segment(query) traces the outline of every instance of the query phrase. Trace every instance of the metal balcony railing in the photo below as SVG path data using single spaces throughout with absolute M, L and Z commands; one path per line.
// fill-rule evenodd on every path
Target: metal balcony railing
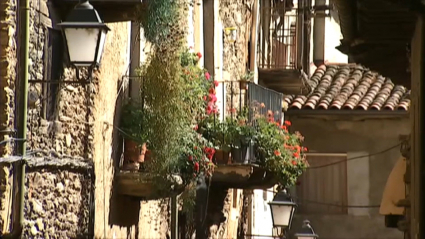
M 297 9 L 285 3 L 290 1 L 286 1 L 276 1 L 280 3 L 270 7 L 264 4 L 261 5 L 261 13 L 260 22 L 261 26 L 259 30 L 258 53 L 257 60 L 258 58 L 258 67 L 264 69 L 297 69 L 297 38 L 297 22 L 298 18 Z
M 249 108 L 249 116 L 248 121 L 252 121 L 253 117 L 253 110 L 252 108 L 256 103 L 263 106 L 256 109 L 258 114 L 266 115 L 268 111 L 273 112 L 275 120 L 279 120 L 282 119 L 282 102 L 283 94 L 267 88 L 251 82 L 246 82 L 231 81 L 227 82 L 223 82 L 217 91 L 218 98 L 225 99 L 219 103 L 220 112 L 225 113 L 221 115 L 222 119 L 228 116 L 235 117 L 237 113 L 245 107 Z
M 217 97 L 223 101 L 218 103 L 221 120 L 225 120 L 228 117 L 235 119 L 238 115 L 245 107 L 248 111 L 248 118 L 246 124 L 254 127 L 256 123 L 255 123 L 254 119 L 255 114 L 266 115 L 272 112 L 275 120 L 279 122 L 282 118 L 282 94 L 272 90 L 250 82 L 245 82 L 231 81 L 229 82 L 222 82 L 217 91 Z M 248 139 L 240 139 L 240 142 L 236 141 L 231 142 L 231 158 L 234 163 L 252 164 L 257 162 L 254 143 L 252 139 L 246 140 Z M 219 152 L 223 155 L 219 156 L 223 158 L 226 153 L 224 152 Z

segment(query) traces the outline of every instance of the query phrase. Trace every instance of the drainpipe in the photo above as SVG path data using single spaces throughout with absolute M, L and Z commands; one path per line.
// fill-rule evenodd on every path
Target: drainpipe
M 19 12 L 18 16 L 19 30 L 19 40 L 20 45 L 19 50 L 19 71 L 18 76 L 19 82 L 18 105 L 19 103 L 18 112 L 18 126 L 17 131 L 18 138 L 23 139 L 16 142 L 17 144 L 18 155 L 23 156 L 26 154 L 27 122 L 27 109 L 28 87 L 28 62 L 29 54 L 28 50 L 29 42 L 29 17 L 30 9 L 29 0 L 19 0 Z M 21 238 L 23 230 L 24 212 L 25 177 L 25 163 L 23 160 L 18 162 L 13 166 L 14 170 L 13 187 L 12 193 L 14 196 L 12 215 L 13 215 L 13 226 L 11 232 L 2 236 L 4 239 L 9 238 Z
M 131 21 L 130 52 L 130 75 L 129 84 L 130 96 L 132 99 L 139 100 L 140 98 L 140 80 L 135 77 L 137 74 L 137 70 L 140 65 L 140 55 L 141 45 L 140 40 L 141 36 L 141 27 L 139 23 L 135 21 Z
M 419 147 L 419 157 L 415 159 L 418 162 L 420 170 L 417 170 L 420 172 L 419 179 L 419 190 L 413 190 L 419 193 L 419 217 L 418 223 L 417 227 L 419 228 L 419 238 L 425 238 L 425 227 L 424 229 L 425 221 L 425 207 L 420 202 L 424 202 L 425 198 L 425 162 L 424 164 L 425 151 L 423 147 Z M 423 4 L 419 18 L 421 22 L 421 46 L 420 48 L 421 52 L 418 66 L 420 66 L 420 77 L 419 84 L 420 88 L 418 97 L 419 97 L 418 102 L 423 102 L 424 98 L 425 86 L 424 82 L 425 78 L 425 69 L 424 67 L 425 59 L 425 11 Z M 425 128 L 423 120 L 425 109 L 423 104 L 419 103 L 418 110 L 418 116 L 414 120 L 414 121 L 418 120 L 418 124 L 419 132 L 416 132 L 417 136 L 420 144 L 424 142 L 424 128 Z M 413 144 L 414 148 L 418 144 Z
M 324 8 L 326 5 L 326 0 L 315 0 L 315 6 L 318 10 L 315 11 L 314 23 L 313 30 L 313 61 L 314 63 L 317 67 L 323 64 L 324 64 L 325 50 L 324 48 L 325 44 L 325 12 Z
M 206 217 L 206 209 L 208 200 L 208 196 L 207 194 L 208 188 L 206 183 L 206 179 L 204 175 L 200 175 L 197 181 L 196 192 L 196 206 L 195 210 L 196 214 L 195 221 L 196 235 L 196 239 L 205 239 L 209 236 L 206 235 L 205 221 Z
M 297 57 L 296 68 L 299 69 L 303 69 L 304 71 L 303 63 L 304 41 L 308 40 L 304 38 L 304 16 L 305 12 L 304 7 L 304 1 L 298 1 L 297 20 L 297 25 L 296 29 L 297 33 L 296 32 L 297 48 Z

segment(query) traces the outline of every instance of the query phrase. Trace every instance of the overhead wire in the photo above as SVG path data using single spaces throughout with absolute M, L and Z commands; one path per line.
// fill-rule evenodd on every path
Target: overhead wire
M 318 166 L 310 167 L 306 168 L 309 169 L 315 169 L 322 168 L 335 165 L 341 163 L 358 159 L 369 158 L 370 156 L 374 156 L 385 153 L 400 146 L 401 146 L 402 143 L 398 143 L 398 144 L 378 152 L 364 155 L 353 157 L 338 161 L 331 163 Z
M 329 203 L 311 200 L 306 199 L 294 196 L 292 196 L 290 197 L 294 199 L 298 202 L 302 202 L 298 204 L 302 204 L 301 205 L 304 203 L 309 204 L 315 204 L 319 205 L 336 207 L 345 208 L 378 208 L 381 206 L 379 205 L 348 205 Z M 276 191 L 272 190 L 263 190 L 269 192 L 277 193 Z
M 10 138 L 2 141 L 0 141 L 0 145 L 2 145 L 10 142 L 19 141 L 24 141 L 27 139 L 15 138 Z

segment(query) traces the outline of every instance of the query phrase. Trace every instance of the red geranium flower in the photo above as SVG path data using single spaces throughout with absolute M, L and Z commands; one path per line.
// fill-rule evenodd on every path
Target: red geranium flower
M 217 100 L 217 99 L 216 95 L 212 94 L 209 94 L 209 99 L 210 97 L 211 102 L 215 103 Z
M 206 109 L 206 112 L 208 115 L 212 113 L 213 111 L 213 107 L 210 105 L 208 105 Z
M 194 164 L 194 171 L 198 172 L 199 170 L 199 164 L 200 163 L 196 162 Z
M 291 126 L 291 122 L 289 121 L 284 121 L 285 125 L 290 126 Z
M 214 84 L 217 88 L 219 84 L 219 82 L 218 81 L 214 81 Z
M 202 55 L 199 51 L 197 54 L 198 58 L 201 58 L 202 56 Z
M 206 80 L 209 80 L 211 76 L 210 76 L 209 72 L 205 72 L 205 76 Z

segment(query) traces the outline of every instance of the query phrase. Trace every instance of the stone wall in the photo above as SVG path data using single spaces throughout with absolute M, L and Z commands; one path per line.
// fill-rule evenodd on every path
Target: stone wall
M 229 43 L 228 41 L 231 35 L 224 34 L 223 37 L 224 44 L 223 45 L 223 70 L 229 74 L 229 79 L 224 80 L 239 80 L 241 76 L 246 73 L 248 61 L 248 44 L 250 37 L 252 10 L 253 0 L 224 0 L 220 2 L 220 7 L 219 12 L 223 27 L 224 28 L 233 27 L 237 27 L 237 39 L 235 43 Z
M 61 155 L 64 154 L 83 157 L 89 159 L 93 158 L 89 152 L 91 151 L 93 134 L 91 122 L 93 121 L 93 98 L 97 88 L 95 79 L 92 84 L 85 85 L 77 84 L 58 84 L 30 83 L 29 88 L 28 127 L 28 146 L 34 151 L 50 154 L 51 151 Z M 65 56 L 59 30 L 52 28 L 52 21 L 58 21 L 58 19 L 53 19 L 55 9 L 47 6 L 47 0 L 35 0 L 30 2 L 31 10 L 30 15 L 29 74 L 29 80 L 64 81 L 75 81 L 75 70 L 64 67 L 62 64 L 55 64 L 57 61 L 62 62 Z M 49 63 L 46 61 L 54 61 Z
M 0 1 L 0 142 L 8 139 L 13 131 L 14 111 L 13 113 L 14 101 L 14 80 L 16 76 L 16 60 L 14 57 L 16 53 L 16 43 L 14 38 L 12 37 L 16 31 L 16 16 L 13 14 L 16 8 L 16 1 Z M 9 181 L 9 167 L 0 164 L 0 231 L 3 231 L 6 227 L 7 222 L 5 223 L 7 216 L 7 211 L 9 199 L 10 182 Z M 13 149 L 10 144 L 0 144 L 0 157 L 9 155 Z
M 90 137 L 93 133 L 89 122 L 92 118 L 93 105 L 86 97 L 87 90 L 92 90 L 96 85 L 83 86 L 36 83 L 29 83 L 27 152 L 29 156 L 45 156 L 52 157 L 57 159 L 63 155 L 72 155 L 74 160 L 91 159 L 90 148 L 92 144 Z M 26 178 L 26 194 L 24 208 L 24 238 L 73 238 L 85 236 L 90 232 L 89 216 L 89 188 L 91 184 L 86 172 L 77 173 L 66 170 L 56 170 L 28 171 Z M 29 80 L 45 80 L 58 81 L 57 75 L 52 75 L 53 70 L 62 69 L 62 42 L 56 42 L 61 33 L 53 27 L 52 21 L 56 21 L 54 11 L 46 0 L 34 0 L 29 2 L 31 9 L 30 13 L 29 74 Z M 2 61 L 0 67 L 1 76 L 0 119 L 1 130 L 14 125 L 14 96 L 22 93 L 15 87 L 16 81 L 17 44 L 16 19 L 17 8 L 15 0 L 11 0 L 0 3 L 1 31 L 1 50 L 0 54 Z M 9 230 L 10 219 L 3 226 L 3 219 L 10 217 L 10 178 L 9 171 L 7 167 L 0 174 L 0 179 L 2 192 L 0 230 L 4 232 Z M 69 69 L 64 69 L 61 80 L 74 80 L 74 76 Z M 5 158 L 12 153 L 11 148 L 7 148 L 0 155 Z M 84 123 L 77 123 L 78 119 Z M 56 59 L 53 54 L 58 54 Z
M 116 82 L 103 90 L 108 93 L 101 94 L 99 84 L 101 73 L 95 71 L 92 83 L 84 85 L 80 84 L 50 84 L 29 82 L 28 117 L 28 154 L 35 157 L 48 157 L 59 161 L 63 157 L 71 158 L 76 161 L 93 161 L 96 153 L 98 161 L 110 152 L 111 142 L 106 147 L 101 143 L 104 121 L 114 117 L 115 101 L 101 102 L 95 100 L 99 97 L 109 97 L 117 92 L 117 83 L 121 78 L 127 65 L 128 29 L 124 23 L 110 27 L 116 31 L 108 35 L 107 42 L 115 42 L 114 45 L 107 45 L 105 51 L 109 58 L 110 77 L 105 77 L 104 85 L 108 85 L 110 80 Z M 34 171 L 29 170 L 26 179 L 27 190 L 25 199 L 24 224 L 24 238 L 78 238 L 87 237 L 87 233 L 94 234 L 94 215 L 90 215 L 90 194 L 95 192 L 89 187 L 93 186 L 87 171 L 74 172 L 70 169 L 53 168 Z M 65 53 L 60 31 L 56 29 L 54 23 L 60 20 L 57 16 L 57 12 L 47 0 L 31 0 L 30 7 L 29 80 L 62 81 L 75 81 L 75 71 L 66 67 L 64 59 Z M 0 32 L 1 41 L 0 55 L 1 59 L 0 72 L 1 87 L 0 92 L 0 131 L 7 127 L 13 127 L 14 95 L 21 93 L 15 88 L 16 76 L 16 43 L 18 38 L 15 30 L 16 0 L 1 1 L 0 8 L 1 27 Z M 0 234 L 9 231 L 9 225 L 4 225 L 3 220 L 10 216 L 9 168 L 0 171 L 1 208 Z M 113 168 L 109 166 L 98 169 L 107 171 L 109 177 L 99 177 L 108 180 L 107 185 L 111 185 Z M 96 110 L 95 102 L 108 109 L 110 118 L 104 118 L 104 112 Z M 109 202 L 109 194 L 102 191 L 95 195 L 103 200 L 102 194 Z M 122 233 L 119 238 L 125 237 L 127 233 L 125 229 L 116 229 Z M 0 157 L 5 156 L 12 151 L 8 148 Z M 102 223 L 102 229 L 109 226 L 100 220 L 97 224 Z M 99 147 L 95 145 L 94 141 L 98 134 Z M 109 131 L 109 139 L 113 135 Z M 101 126 L 96 129 L 96 123 Z M 99 186 L 100 190 L 107 188 Z
M 26 183 L 27 189 L 26 193 L 24 210 L 25 214 L 25 225 L 23 235 L 24 238 L 84 238 L 89 237 L 89 207 L 90 203 L 89 200 L 91 179 L 80 172 L 74 172 L 66 170 L 44 170 L 31 172 L 27 176 Z

